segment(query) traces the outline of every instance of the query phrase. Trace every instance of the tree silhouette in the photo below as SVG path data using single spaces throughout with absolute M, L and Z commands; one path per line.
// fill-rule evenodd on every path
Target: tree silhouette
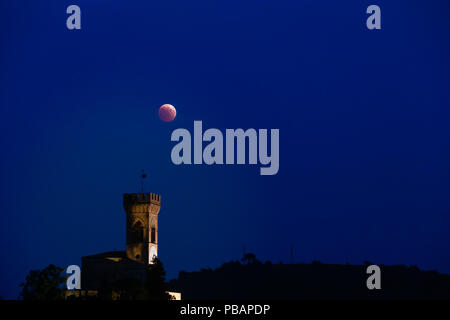
M 143 284 L 139 280 L 130 278 L 131 279 L 122 279 L 103 285 L 99 292 L 98 298 L 102 300 L 143 300 L 147 299 L 147 293 L 146 289 Z
M 149 265 L 147 273 L 147 280 L 145 285 L 147 292 L 147 298 L 151 300 L 168 300 L 172 297 L 167 293 L 167 284 L 165 278 L 165 271 L 162 262 L 158 258 L 154 257 L 151 264 Z
M 241 261 L 245 264 L 258 264 L 261 262 L 256 258 L 255 254 L 251 253 L 245 253 L 241 259 Z
M 57 267 L 51 264 L 42 270 L 31 270 L 26 277 L 26 282 L 19 285 L 23 288 L 19 297 L 25 300 L 60 300 L 64 299 L 64 286 L 67 278 L 63 275 L 64 269 Z

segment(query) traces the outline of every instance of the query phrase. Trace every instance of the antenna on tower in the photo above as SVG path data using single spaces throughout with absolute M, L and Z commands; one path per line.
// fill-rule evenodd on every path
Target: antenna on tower
M 290 263 L 293 264 L 294 264 L 294 246 L 292 243 L 290 246 Z
M 142 168 L 141 181 L 141 193 L 144 193 L 144 179 L 146 179 L 147 175 L 143 169 Z

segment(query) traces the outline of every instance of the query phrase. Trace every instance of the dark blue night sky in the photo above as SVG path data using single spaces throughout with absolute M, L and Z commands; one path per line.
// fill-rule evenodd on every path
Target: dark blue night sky
M 53 263 L 61 267 L 81 263 L 80 256 L 125 248 L 125 213 L 122 207 L 122 194 L 140 191 L 139 174 L 143 168 L 148 174 L 146 190 L 163 195 L 159 223 L 159 254 L 171 280 L 182 270 L 196 270 L 241 257 L 243 244 L 261 260 L 290 262 L 289 246 L 293 244 L 296 262 L 361 263 L 366 260 L 381 264 L 405 264 L 450 273 L 450 4 L 447 0 L 344 1 L 284 0 L 119 1 L 94 0 L 48 1 L 2 0 L 0 4 L 0 112 L 1 180 L 0 191 L 1 233 L 0 296 L 15 299 L 28 271 Z M 172 130 L 179 128 L 193 129 L 193 120 L 203 120 L 203 128 L 280 128 L 280 170 L 276 176 L 259 176 L 259 166 L 175 166 L 170 160 Z M 82 7 L 82 30 L 76 31 L 66 29 L 66 7 L 72 3 Z M 382 30 L 370 31 L 366 28 L 366 7 L 378 3 L 382 12 Z M 175 122 L 161 123 L 156 112 L 163 103 L 174 104 L 178 113 Z

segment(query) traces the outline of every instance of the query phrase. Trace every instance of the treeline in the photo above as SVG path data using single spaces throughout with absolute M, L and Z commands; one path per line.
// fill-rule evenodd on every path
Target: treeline
M 316 261 L 310 264 L 274 264 L 270 262 L 260 263 L 253 254 L 248 254 L 240 261 L 233 261 L 225 263 L 217 269 L 203 269 L 198 272 L 180 272 L 179 277 L 169 283 L 169 289 L 175 291 L 182 292 L 183 299 L 268 299 L 291 300 L 329 299 L 338 300 L 379 299 L 450 299 L 450 276 L 433 271 L 421 271 L 418 267 L 401 265 L 393 266 L 379 265 L 381 269 L 381 290 L 368 290 L 366 283 L 367 279 L 370 275 L 366 274 L 367 267 L 373 263 L 367 262 L 362 265 L 352 265 L 324 264 Z
M 433 271 L 423 271 L 415 266 L 397 265 L 393 266 L 379 265 L 381 269 L 381 290 L 368 290 L 366 283 L 369 276 L 366 272 L 368 266 L 373 264 L 367 261 L 362 265 L 352 265 L 324 264 L 317 261 L 310 264 L 274 264 L 268 261 L 264 263 L 258 261 L 253 254 L 248 253 L 239 261 L 230 261 L 215 269 L 203 269 L 197 272 L 180 272 L 178 278 L 167 283 L 165 279 L 165 270 L 160 260 L 156 259 L 154 264 L 149 265 L 145 284 L 133 279 L 123 279 L 105 284 L 100 288 L 95 296 L 83 297 L 71 297 L 67 299 L 120 300 L 167 300 L 171 298 L 167 291 L 181 292 L 183 300 L 262 300 L 266 299 L 283 300 L 317 300 L 330 299 L 337 300 L 384 299 L 388 300 L 409 299 L 450 299 L 450 276 Z M 64 269 L 51 265 L 42 270 L 31 270 L 22 286 L 20 298 L 26 300 L 59 300 L 66 299 L 66 278 Z

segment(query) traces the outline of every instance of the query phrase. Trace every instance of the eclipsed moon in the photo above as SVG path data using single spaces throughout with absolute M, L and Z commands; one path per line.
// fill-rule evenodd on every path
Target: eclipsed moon
M 176 116 L 176 110 L 174 106 L 170 104 L 163 104 L 159 109 L 158 114 L 161 120 L 165 122 L 170 122 L 174 120 Z

